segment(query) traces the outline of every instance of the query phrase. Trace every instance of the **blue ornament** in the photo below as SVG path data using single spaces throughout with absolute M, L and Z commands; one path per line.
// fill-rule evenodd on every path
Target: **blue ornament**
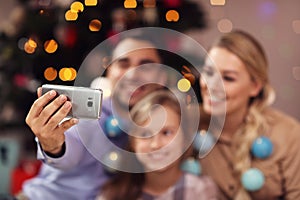
M 122 132 L 122 131 L 119 126 L 120 126 L 120 120 L 119 120 L 113 116 L 109 116 L 106 120 L 105 123 L 105 127 L 106 131 L 104 132 L 108 135 L 107 136 L 111 137 L 115 137 L 119 136 Z
M 261 136 L 254 140 L 254 141 L 251 148 L 251 151 L 254 156 L 258 158 L 263 159 L 267 158 L 272 154 L 273 150 L 273 145 L 269 138 L 268 138 L 264 136 Z
M 200 175 L 201 173 L 201 166 L 198 160 L 196 160 L 193 158 L 189 158 L 187 159 L 181 163 L 181 167 L 180 165 L 181 170 L 195 175 Z
M 214 141 L 216 141 L 213 135 L 207 131 L 202 130 L 198 133 L 197 133 L 193 143 L 194 148 L 199 152 L 199 156 L 202 155 L 203 155 L 208 152 L 208 151 L 212 149 L 213 145 L 217 142 Z
M 260 189 L 261 189 L 264 184 L 265 180 L 264 175 L 259 169 L 255 168 L 250 168 L 250 169 L 243 173 L 241 179 L 242 184 L 245 189 L 249 191 L 256 191 Z

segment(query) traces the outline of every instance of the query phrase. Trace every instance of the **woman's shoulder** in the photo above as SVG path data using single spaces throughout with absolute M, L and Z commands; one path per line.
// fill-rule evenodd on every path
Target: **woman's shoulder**
M 282 146 L 286 146 L 288 144 L 292 144 L 296 142 L 300 141 L 300 125 L 299 121 L 295 118 L 291 116 L 290 116 L 283 112 L 273 108 L 270 108 L 263 113 L 266 117 L 268 122 L 269 128 L 268 134 L 265 134 L 268 136 L 275 142 L 282 145 Z
M 277 109 L 273 108 L 269 108 L 264 111 L 264 115 L 267 119 L 270 124 L 270 125 L 274 126 L 278 126 L 289 127 L 289 129 L 294 128 L 300 128 L 300 124 L 299 120 Z

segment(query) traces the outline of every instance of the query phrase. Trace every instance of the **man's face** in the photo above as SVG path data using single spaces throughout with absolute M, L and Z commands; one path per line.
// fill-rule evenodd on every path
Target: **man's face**
M 113 83 L 113 91 L 119 102 L 123 105 L 129 105 L 130 107 L 143 97 L 149 93 L 157 88 L 159 86 L 152 84 L 144 84 L 151 82 L 157 83 L 164 84 L 164 73 L 161 73 L 159 66 L 159 64 L 161 61 L 157 51 L 151 44 L 144 41 L 140 40 L 127 39 L 122 42 L 117 47 L 114 54 L 114 58 L 112 63 L 109 69 L 109 73 Z

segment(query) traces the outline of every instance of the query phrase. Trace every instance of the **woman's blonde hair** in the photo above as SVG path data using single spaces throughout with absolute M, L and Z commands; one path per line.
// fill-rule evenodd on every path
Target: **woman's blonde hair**
M 236 30 L 223 35 L 213 44 L 213 47 L 219 47 L 224 48 L 239 57 L 239 58 L 245 65 L 253 81 L 261 82 L 262 88 L 257 96 L 249 99 L 249 111 L 245 119 L 244 126 L 240 128 L 234 138 L 234 144 L 239 144 L 235 150 L 234 169 L 239 180 L 242 173 L 251 167 L 251 158 L 250 149 L 253 142 L 256 138 L 267 130 L 267 125 L 266 120 L 262 114 L 264 109 L 274 101 L 275 96 L 274 91 L 270 85 L 268 75 L 268 62 L 264 51 L 262 47 L 256 39 L 247 33 L 239 30 Z M 236 200 L 241 199 L 246 200 L 251 198 L 248 192 L 240 184 L 240 188 L 235 198 Z

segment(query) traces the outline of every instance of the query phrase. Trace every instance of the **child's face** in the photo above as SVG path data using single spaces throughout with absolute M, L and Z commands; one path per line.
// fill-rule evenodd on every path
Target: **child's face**
M 162 170 L 174 163 L 183 153 L 184 140 L 182 131 L 180 127 L 180 115 L 168 106 L 164 106 L 164 108 L 160 107 L 155 109 L 150 113 L 151 117 L 148 118 L 146 122 L 140 125 L 142 128 L 134 133 L 134 136 L 132 140 L 132 146 L 137 155 L 138 160 L 142 163 L 146 171 L 153 171 Z

